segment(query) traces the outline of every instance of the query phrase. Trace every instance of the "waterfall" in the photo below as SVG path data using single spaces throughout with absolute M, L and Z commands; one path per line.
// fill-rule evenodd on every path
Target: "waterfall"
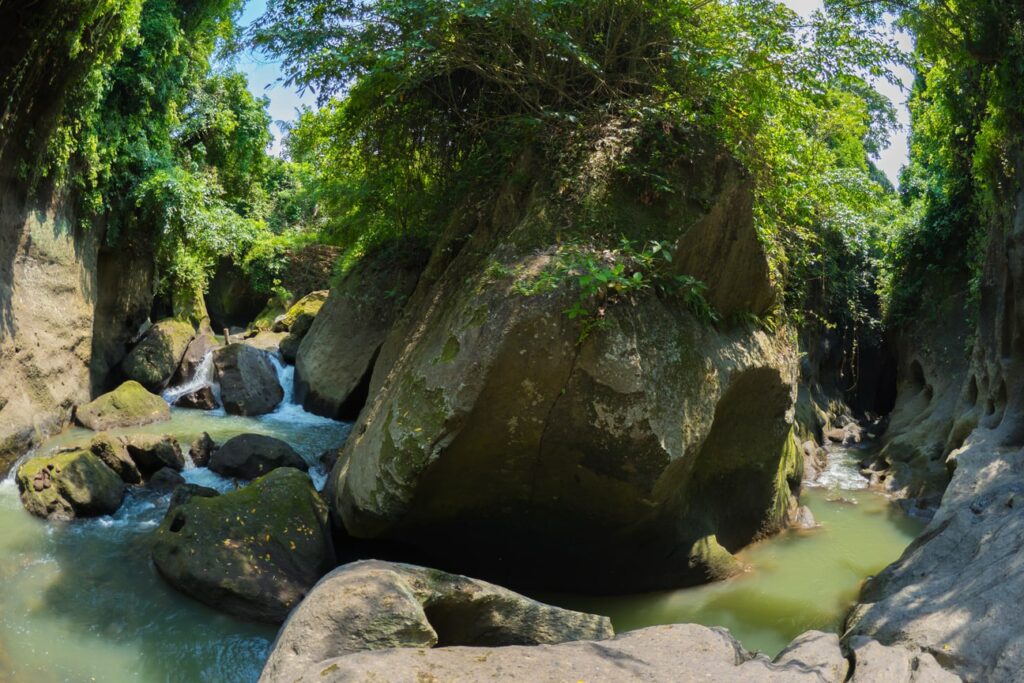
M 180 385 L 166 389 L 162 394 L 165 401 L 172 404 L 180 398 L 195 391 L 204 387 L 213 385 L 213 372 L 214 368 L 213 359 L 213 351 L 208 351 L 196 369 L 192 377 Z

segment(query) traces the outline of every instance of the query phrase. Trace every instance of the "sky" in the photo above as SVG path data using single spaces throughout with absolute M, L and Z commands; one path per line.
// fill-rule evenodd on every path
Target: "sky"
M 254 95 L 270 97 L 269 112 L 276 125 L 271 126 L 274 134 L 273 153 L 280 155 L 282 132 L 276 122 L 291 122 L 297 119 L 298 112 L 304 104 L 315 108 L 315 97 L 310 93 L 301 94 L 294 88 L 281 84 L 281 72 L 278 64 L 266 57 L 252 52 L 248 52 L 238 57 L 237 68 L 247 75 L 250 89 Z M 899 170 L 907 163 L 908 153 L 909 114 L 906 102 L 912 80 L 910 72 L 903 68 L 896 71 L 907 89 L 903 91 L 883 81 L 876 82 L 876 87 L 896 104 L 900 129 L 892 134 L 892 143 L 881 155 L 877 163 L 894 185 L 898 183 Z M 247 0 L 241 21 L 242 25 L 246 26 L 263 13 L 266 5 L 266 0 Z M 781 0 L 796 12 L 806 16 L 822 6 L 822 0 Z M 900 41 L 905 50 L 911 50 L 910 38 L 901 34 Z

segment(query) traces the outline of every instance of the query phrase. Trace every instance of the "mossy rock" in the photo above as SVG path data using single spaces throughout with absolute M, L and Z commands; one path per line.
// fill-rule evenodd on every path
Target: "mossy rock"
M 22 464 L 17 473 L 17 483 L 24 507 L 35 516 L 54 519 L 67 519 L 112 514 L 120 507 L 124 496 L 124 484 L 119 476 L 99 458 L 86 450 L 77 450 L 32 458 Z
M 276 623 L 283 621 L 291 609 L 333 565 L 334 557 L 326 506 L 307 475 L 293 468 L 280 468 L 256 480 L 248 486 L 220 496 L 178 496 L 154 536 L 151 556 L 162 576 L 177 589 L 206 604 L 241 617 Z
M 326 301 L 329 294 L 328 290 L 312 292 L 303 297 L 289 308 L 282 319 L 273 324 L 275 331 L 292 331 L 296 325 L 303 325 L 307 331 L 312 322 Z
M 170 420 L 170 408 L 161 397 L 151 393 L 136 381 L 127 381 L 114 390 L 102 395 L 91 402 L 77 408 L 75 415 L 76 420 L 83 426 L 97 432 L 120 427 L 137 426 Z
M 259 331 L 269 331 L 273 329 L 277 319 L 286 314 L 287 310 L 283 304 L 275 298 L 268 300 L 267 304 L 251 323 L 249 328 Z
M 175 373 L 190 343 L 195 336 L 195 330 L 191 323 L 174 319 L 168 319 L 158 323 L 151 328 L 143 339 L 128 355 L 122 363 L 122 369 L 126 377 L 137 381 L 149 390 L 157 390 L 165 387 Z
M 130 455 L 124 441 L 107 433 L 99 433 L 91 441 L 89 450 L 120 476 L 123 481 L 130 484 L 138 484 L 142 482 L 142 476 L 135 462 Z

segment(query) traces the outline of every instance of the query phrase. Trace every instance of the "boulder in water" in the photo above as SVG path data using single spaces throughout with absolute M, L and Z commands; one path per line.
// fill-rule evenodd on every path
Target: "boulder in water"
M 510 645 L 533 645 L 571 641 L 608 639 L 614 635 L 609 618 L 563 609 L 539 602 L 487 582 L 422 567 L 373 560 L 357 562 L 339 567 L 323 578 L 291 614 L 279 634 L 260 680 L 266 683 L 283 681 L 317 662 L 361 651 L 403 647 L 464 646 L 487 647 Z
M 174 405 L 178 407 L 203 410 L 213 410 L 217 408 L 216 398 L 210 386 L 205 386 L 183 395 L 174 401 Z
M 163 467 L 155 472 L 148 481 L 148 485 L 152 490 L 160 492 L 169 492 L 174 491 L 177 487 L 186 483 L 186 481 L 178 471 L 168 467 Z
M 221 387 L 221 399 L 227 413 L 238 415 L 259 415 L 272 412 L 283 399 L 284 392 L 278 380 L 276 370 L 269 353 L 245 344 L 233 343 L 216 351 L 214 355 L 215 376 Z
M 121 477 L 124 482 L 131 484 L 141 484 L 142 476 L 136 464 L 129 454 L 124 441 L 105 433 L 100 433 L 92 439 L 89 450 Z
M 189 455 L 195 467 L 207 467 L 211 456 L 217 448 L 217 444 L 213 440 L 208 433 L 204 432 L 191 443 Z
M 16 478 L 23 505 L 31 513 L 39 517 L 55 519 L 96 516 L 113 513 L 120 507 L 124 496 L 124 481 L 97 456 L 86 450 L 75 450 L 48 456 L 38 456 L 25 461 L 18 469 Z
M 277 468 L 286 467 L 307 471 L 309 466 L 302 457 L 288 444 L 280 439 L 258 434 L 243 434 L 231 438 L 218 448 L 209 459 L 208 466 L 212 471 L 229 478 L 252 479 L 263 475 Z
M 166 467 L 180 472 L 184 467 L 185 461 L 177 440 L 167 435 L 133 434 L 125 439 L 127 450 L 132 459 L 136 464 L 143 477 L 147 479 L 159 470 Z
M 129 379 L 136 380 L 149 390 L 159 390 L 165 387 L 176 372 L 187 349 L 195 334 L 195 330 L 190 323 L 174 319 L 167 319 L 153 325 L 143 338 L 122 362 L 122 370 Z
M 114 390 L 102 395 L 91 402 L 77 408 L 75 412 L 76 420 L 83 426 L 98 432 L 119 427 L 138 426 L 157 422 L 170 420 L 170 408 L 161 397 L 149 392 L 140 383 L 133 381 L 127 381 Z
M 333 565 L 334 559 L 327 508 L 306 474 L 291 468 L 280 468 L 238 490 L 212 497 L 200 496 L 184 487 L 175 492 L 170 509 L 155 535 L 152 551 L 154 563 L 163 577 L 177 589 L 210 606 L 244 618 L 279 623 Z

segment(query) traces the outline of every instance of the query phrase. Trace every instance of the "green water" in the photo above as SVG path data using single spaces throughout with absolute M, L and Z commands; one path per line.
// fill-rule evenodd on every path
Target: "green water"
M 131 490 L 117 515 L 68 523 L 49 523 L 33 518 L 22 509 L 11 477 L 0 484 L 0 683 L 163 682 L 251 683 L 257 679 L 275 633 L 274 627 L 240 621 L 207 608 L 175 592 L 158 577 L 150 561 L 147 540 L 164 515 L 169 498 L 140 489 Z M 810 488 L 802 496 L 822 526 L 817 530 L 789 533 L 746 549 L 740 556 L 750 571 L 732 580 L 699 588 L 613 598 L 547 596 L 551 602 L 611 616 L 618 632 L 653 624 L 691 622 L 728 627 L 749 648 L 775 653 L 795 635 L 809 628 L 836 629 L 863 579 L 895 559 L 922 526 L 901 514 L 883 497 L 862 490 L 839 492 L 858 504 L 828 502 L 837 492 Z M 313 465 L 319 452 L 344 442 L 349 426 L 305 413 L 288 402 L 274 414 L 257 419 L 175 409 L 171 422 L 126 431 L 174 435 L 185 447 L 204 430 L 219 442 L 243 432 L 258 432 L 284 438 Z M 839 454 L 827 483 L 850 489 L 865 484 Z M 190 467 L 184 473 L 187 480 L 228 491 L 234 484 L 204 469 Z M 93 433 L 75 428 L 47 442 L 41 451 L 90 440 Z M 315 466 L 310 473 L 319 487 L 326 474 Z
M 557 596 L 554 603 L 611 617 L 617 632 L 658 624 L 693 622 L 711 626 L 727 626 L 746 648 L 776 655 L 793 637 L 809 629 L 837 631 L 847 611 L 853 604 L 863 580 L 895 560 L 923 528 L 924 524 L 903 514 L 886 498 L 873 492 L 806 488 L 800 501 L 810 507 L 821 528 L 793 532 L 750 546 L 738 555 L 748 568 L 745 573 L 726 581 L 695 588 L 620 597 Z M 841 497 L 857 503 L 829 502 L 830 497 Z
M 150 562 L 147 538 L 164 516 L 168 499 L 139 489 L 130 491 L 121 510 L 112 516 L 66 523 L 49 523 L 33 518 L 22 509 L 14 482 L 9 478 L 0 485 L 0 683 L 166 682 L 252 683 L 258 676 L 277 628 L 241 621 L 207 608 L 177 593 L 161 580 Z M 285 406 L 274 415 L 260 419 L 220 416 L 194 411 L 175 410 L 171 422 L 132 430 L 174 435 L 185 447 L 204 430 L 220 441 L 242 432 L 259 432 L 284 438 L 311 463 L 324 449 L 342 444 L 349 426 L 303 413 L 297 406 Z M 233 485 L 205 469 L 189 468 L 184 474 L 188 480 L 226 490 Z M 87 443 L 93 433 L 75 428 L 45 444 L 43 451 L 73 443 Z M 313 470 L 314 480 L 322 481 L 324 472 Z

